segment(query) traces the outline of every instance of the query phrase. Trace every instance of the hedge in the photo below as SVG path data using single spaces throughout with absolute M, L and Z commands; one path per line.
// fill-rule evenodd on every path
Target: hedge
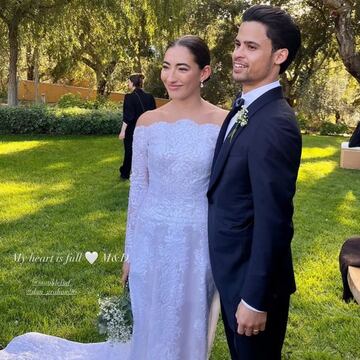
M 342 135 L 348 133 L 349 133 L 349 128 L 346 124 L 342 123 L 334 124 L 335 123 L 325 122 L 321 124 L 320 129 L 320 135 Z
M 15 107 L 6 107 L 0 107 L 0 134 L 59 134 L 63 135 L 74 134 L 115 134 L 119 132 L 122 120 L 122 111 L 97 110 L 74 108 L 59 109 L 45 106 Z
M 74 107 L 88 109 L 108 110 L 115 111 L 119 109 L 120 104 L 110 100 L 105 97 L 98 97 L 94 100 L 83 100 L 79 94 L 68 93 L 61 96 L 57 104 L 57 108 L 70 108 Z
M 302 114 L 297 114 L 297 119 L 301 130 L 305 133 L 317 133 L 321 135 L 342 135 L 351 133 L 349 126 L 344 123 L 334 123 L 327 121 L 323 121 L 323 122 L 316 118 L 311 120 Z

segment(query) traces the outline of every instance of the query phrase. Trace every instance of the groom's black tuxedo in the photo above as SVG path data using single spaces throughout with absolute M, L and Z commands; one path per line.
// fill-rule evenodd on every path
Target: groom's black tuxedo
M 274 301 L 282 297 L 288 301 L 289 295 L 295 291 L 295 284 L 290 244 L 293 234 L 292 216 L 293 212 L 293 200 L 301 153 L 301 137 L 294 113 L 283 96 L 281 88 L 277 87 L 263 94 L 248 107 L 248 122 L 246 126 L 240 127 L 231 140 L 224 138 L 228 125 L 236 110 L 231 111 L 222 126 L 216 146 L 208 192 L 209 208 L 208 228 L 210 256 L 214 279 L 220 294 L 224 320 L 232 331 L 236 333 L 237 325 L 235 315 L 238 305 L 242 299 L 257 310 L 267 311 L 270 318 Z M 244 354 L 244 359 L 257 359 L 257 357 Z M 257 341 L 262 335 L 251 337 L 251 341 Z

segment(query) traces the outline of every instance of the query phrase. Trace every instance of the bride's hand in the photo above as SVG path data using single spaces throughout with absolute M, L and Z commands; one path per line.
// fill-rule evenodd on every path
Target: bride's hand
M 124 261 L 122 269 L 122 273 L 121 282 L 123 286 L 124 286 L 128 278 L 129 274 L 130 266 L 129 262 L 125 261 Z

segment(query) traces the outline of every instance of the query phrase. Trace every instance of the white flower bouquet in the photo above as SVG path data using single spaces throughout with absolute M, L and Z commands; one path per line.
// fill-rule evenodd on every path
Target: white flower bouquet
M 106 334 L 109 341 L 125 343 L 130 340 L 132 334 L 133 324 L 133 320 L 131 308 L 131 304 L 128 284 L 126 284 L 123 294 L 116 297 L 100 298 L 99 301 L 100 310 L 98 316 L 98 327 L 100 334 Z

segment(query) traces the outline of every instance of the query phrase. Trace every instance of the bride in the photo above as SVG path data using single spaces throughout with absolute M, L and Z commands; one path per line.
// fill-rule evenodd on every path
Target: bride
M 207 220 L 207 191 L 214 149 L 219 131 L 227 112 L 202 99 L 200 91 L 211 74 L 209 49 L 201 38 L 189 35 L 180 38 L 169 45 L 164 57 L 161 78 L 172 101 L 160 108 L 144 113 L 138 120 L 134 135 L 132 169 L 128 211 L 126 242 L 126 253 L 128 261 L 124 263 L 122 281 L 129 280 L 134 323 L 133 334 L 130 344 L 117 344 L 112 347 L 109 343 L 89 344 L 74 343 L 63 339 L 37 334 L 28 334 L 15 338 L 0 354 L 0 359 L 57 359 L 56 354 L 62 359 L 177 360 L 206 360 L 213 340 L 219 308 L 208 255 Z M 31 346 L 30 353 L 36 357 L 5 357 L 17 348 L 25 348 L 30 342 Z M 99 347 L 106 350 L 107 354 L 96 356 Z M 63 356 L 70 349 L 68 357 Z

